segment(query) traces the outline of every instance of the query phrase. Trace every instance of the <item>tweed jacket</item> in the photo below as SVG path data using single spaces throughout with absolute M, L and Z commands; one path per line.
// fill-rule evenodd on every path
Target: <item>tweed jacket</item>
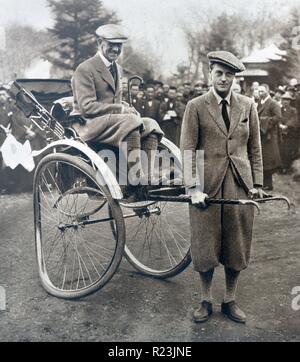
M 98 53 L 95 56 L 80 64 L 76 70 L 72 80 L 72 85 L 74 96 L 73 112 L 79 113 L 87 118 L 92 118 L 109 114 L 120 114 L 122 107 L 121 103 L 122 91 L 120 79 L 121 79 L 121 69 L 119 65 L 117 65 L 117 80 L 116 84 L 110 72 L 103 62 Z
M 85 141 L 108 144 L 112 146 L 119 147 L 121 142 L 133 131 L 139 129 L 141 132 L 141 137 L 147 137 L 151 132 L 156 133 L 159 139 L 164 135 L 157 123 L 151 119 L 144 119 L 127 111 L 123 113 L 121 79 L 121 67 L 117 65 L 117 70 L 116 83 L 108 69 L 103 62 L 98 53 L 95 56 L 79 65 L 74 74 L 72 81 L 73 97 L 74 95 L 72 116 L 76 115 L 80 115 L 87 121 L 84 125 L 78 122 L 72 125 L 80 137 Z
M 190 101 L 187 106 L 184 116 L 181 137 L 181 149 L 183 156 L 183 162 L 186 163 L 186 159 L 185 151 L 192 151 L 193 158 L 188 161 L 192 168 L 194 176 L 196 171 L 196 165 L 195 154 L 198 149 L 204 151 L 204 164 L 202 182 L 202 190 L 213 198 L 221 188 L 228 167 L 231 166 L 245 189 L 251 189 L 254 185 L 263 186 L 263 173 L 260 131 L 259 121 L 255 104 L 252 99 L 232 92 L 230 110 L 230 129 L 227 131 L 218 102 L 212 90 L 209 92 Z M 184 165 L 184 182 L 187 187 L 191 187 L 195 186 L 195 181 L 186 170 Z

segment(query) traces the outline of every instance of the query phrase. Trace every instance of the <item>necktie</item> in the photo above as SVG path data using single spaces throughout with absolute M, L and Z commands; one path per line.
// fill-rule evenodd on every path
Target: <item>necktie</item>
M 228 104 L 227 100 L 223 99 L 221 102 L 222 106 L 222 116 L 227 129 L 229 132 L 230 125 L 230 121 L 229 116 L 227 110 L 227 104 Z
M 113 78 L 116 84 L 116 72 L 114 63 L 113 63 L 109 66 L 109 70 L 112 75 Z

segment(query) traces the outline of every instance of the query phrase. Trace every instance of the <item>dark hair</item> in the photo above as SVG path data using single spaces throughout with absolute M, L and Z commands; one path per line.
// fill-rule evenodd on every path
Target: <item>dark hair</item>
M 156 87 L 152 84 L 146 84 L 145 89 L 146 90 L 150 88 L 156 89 L 154 88 Z
M 177 87 L 173 86 L 171 86 L 170 85 L 169 90 L 173 90 L 177 91 Z

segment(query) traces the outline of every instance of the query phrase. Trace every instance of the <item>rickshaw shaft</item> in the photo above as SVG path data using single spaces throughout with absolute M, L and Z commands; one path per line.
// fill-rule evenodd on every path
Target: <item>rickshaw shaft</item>
M 74 228 L 76 229 L 87 225 L 91 225 L 104 222 L 114 221 L 114 217 L 107 217 L 109 218 L 104 218 L 92 220 L 85 220 L 81 222 L 75 222 L 71 224 L 60 224 L 58 227 L 59 230 L 63 232 L 67 229 Z M 137 207 L 137 213 L 127 214 L 129 215 L 124 215 L 123 218 L 125 219 L 144 216 L 149 216 L 152 214 L 159 214 L 161 211 L 159 207 L 154 208 L 156 209 L 150 210 L 148 208 L 142 209 L 143 208 L 139 209 Z

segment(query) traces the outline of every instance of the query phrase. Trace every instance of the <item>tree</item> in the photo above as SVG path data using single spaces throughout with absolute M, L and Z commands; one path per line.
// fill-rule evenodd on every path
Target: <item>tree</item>
M 80 63 L 95 54 L 96 50 L 95 31 L 100 26 L 109 23 L 120 23 L 114 12 L 110 12 L 105 9 L 101 1 L 97 0 L 47 0 L 55 16 L 55 25 L 49 31 L 54 37 L 60 41 L 58 46 L 50 49 L 47 53 L 46 57 L 54 66 L 65 70 L 67 74 L 75 70 Z
M 240 55 L 239 39 L 241 27 L 240 23 L 241 19 L 236 15 L 229 15 L 225 13 L 222 13 L 213 18 L 206 19 L 199 24 L 205 24 L 204 26 L 200 25 L 195 28 L 189 26 L 184 26 L 183 30 L 185 34 L 187 42 L 189 54 L 188 65 L 188 80 L 199 79 L 200 73 L 200 69 L 204 74 L 207 78 L 207 70 L 203 69 L 207 67 L 207 60 L 206 56 L 208 52 L 215 50 L 225 50 L 230 51 L 238 55 Z
M 300 73 L 300 52 L 299 54 L 300 46 L 300 13 L 299 9 L 295 7 L 296 8 L 291 9 L 288 20 L 282 30 L 281 35 L 285 42 L 282 47 L 287 53 L 286 61 L 284 71 L 280 73 L 279 81 L 287 82 L 289 78 L 295 78 L 299 77 Z
M 188 24 L 183 24 L 183 31 L 185 35 L 189 54 L 189 58 L 186 64 L 189 70 L 188 77 L 190 81 L 201 78 L 200 72 L 202 72 L 206 81 L 208 74 L 208 64 L 206 55 L 209 51 L 218 50 L 225 50 L 230 51 L 241 57 L 245 56 L 255 49 L 265 47 L 272 37 L 280 32 L 284 23 L 282 19 L 274 14 L 273 9 L 270 9 L 263 5 L 261 11 L 254 16 L 241 11 L 229 14 L 225 12 L 212 14 L 212 12 L 204 13 L 197 12 L 197 10 L 193 9 Z
M 29 26 L 25 26 L 17 24 L 10 24 L 5 30 L 6 44 L 6 48 L 0 51 L 0 81 L 7 82 L 17 77 L 21 78 L 25 75 L 25 71 L 27 70 L 34 59 L 41 57 L 46 49 L 53 44 L 53 40 L 46 31 L 39 31 Z
M 136 50 L 133 47 L 130 43 L 127 43 L 125 47 L 124 47 L 122 59 L 120 61 L 121 65 L 127 70 L 132 73 L 141 76 L 144 80 L 146 82 L 156 77 L 160 69 L 160 65 L 158 64 L 158 60 L 155 55 L 156 54 L 151 54 L 151 50 L 147 49 L 147 54 L 142 49 Z

